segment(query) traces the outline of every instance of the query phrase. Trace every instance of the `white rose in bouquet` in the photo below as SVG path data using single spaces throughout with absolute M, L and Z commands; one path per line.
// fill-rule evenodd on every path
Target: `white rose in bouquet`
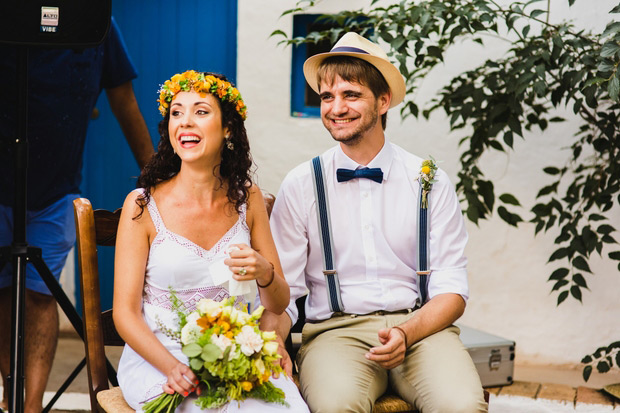
M 202 299 L 197 303 L 197 308 L 200 313 L 207 315 L 211 317 L 217 317 L 221 313 L 222 309 L 222 303 L 209 299 Z
M 252 326 L 247 325 L 242 327 L 240 333 L 235 336 L 235 340 L 240 346 L 241 352 L 247 356 L 249 356 L 262 350 L 263 344 L 263 340 L 261 336 L 255 330 Z

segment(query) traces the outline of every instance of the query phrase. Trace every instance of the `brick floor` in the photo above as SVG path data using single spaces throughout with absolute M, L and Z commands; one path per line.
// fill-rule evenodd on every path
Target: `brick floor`
M 578 404 L 595 404 L 609 406 L 614 406 L 615 402 L 613 398 L 606 393 L 600 390 L 580 386 L 576 389 L 577 393 L 576 402 Z M 615 404 L 620 407 L 620 402 Z
M 559 401 L 568 402 L 566 403 L 574 404 L 576 397 L 576 389 L 566 385 L 562 385 L 545 383 L 542 384 L 537 396 L 537 398 Z
M 519 381 L 515 381 L 512 385 L 499 388 L 497 395 L 509 395 L 526 397 L 536 399 L 541 386 L 539 383 L 523 382 Z
M 581 386 L 576 388 L 570 386 L 547 383 L 539 383 L 516 381 L 511 385 L 507 386 L 490 388 L 486 389 L 490 393 L 497 396 L 502 395 L 518 396 L 536 399 L 542 399 L 560 402 L 564 402 L 571 405 L 580 405 L 582 404 L 606 406 L 608 408 L 620 407 L 620 403 L 603 391 L 596 389 Z

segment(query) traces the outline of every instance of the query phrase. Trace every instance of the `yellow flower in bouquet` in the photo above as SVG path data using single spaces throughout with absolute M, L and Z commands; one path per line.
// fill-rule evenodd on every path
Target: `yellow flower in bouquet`
M 233 400 L 240 401 L 251 398 L 287 405 L 283 391 L 273 385 L 270 379 L 273 373 L 283 373 L 282 368 L 276 361 L 281 357 L 277 352 L 278 347 L 275 332 L 262 332 L 257 325 L 264 309 L 261 305 L 252 313 L 236 308 L 234 296 L 221 302 L 208 299 L 203 299 L 199 301 L 194 311 L 187 313 L 182 310 L 182 305 L 173 292 L 172 302 L 179 319 L 179 331 L 161 328 L 168 336 L 180 342 L 183 353 L 189 358 L 189 366 L 199 379 L 204 388 L 195 403 L 202 408 L 217 408 Z M 150 413 L 162 411 L 174 411 L 185 397 L 177 393 L 173 394 L 162 393 L 159 397 L 145 404 L 143 410 Z

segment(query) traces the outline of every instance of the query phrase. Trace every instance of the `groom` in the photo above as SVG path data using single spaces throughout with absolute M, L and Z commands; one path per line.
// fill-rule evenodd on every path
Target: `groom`
M 295 300 L 308 292 L 305 310 L 307 319 L 297 360 L 302 394 L 313 412 L 371 412 L 375 402 L 389 386 L 404 399 L 423 412 L 486 412 L 487 408 L 478 374 L 468 353 L 459 339 L 459 330 L 453 324 L 463 313 L 468 295 L 465 249 L 467 237 L 457 196 L 444 170 L 437 170 L 430 198 L 429 220 L 430 262 L 429 301 L 422 307 L 418 306 L 417 269 L 417 210 L 422 159 L 391 143 L 385 135 L 387 111 L 403 100 L 406 89 L 403 77 L 379 46 L 354 33 L 348 33 L 328 52 L 311 57 L 304 63 L 304 74 L 308 83 L 320 96 L 322 122 L 338 145 L 320 155 L 320 162 L 302 164 L 291 171 L 282 183 L 271 217 L 272 228 L 284 272 L 291 289 L 291 303 L 284 315 L 265 314 L 261 323 L 264 330 L 275 329 L 283 339 L 298 318 Z M 331 231 L 331 237 L 323 237 L 319 227 L 317 195 L 326 199 L 322 225 Z M 325 259 L 323 246 L 331 244 L 332 260 Z M 291 370 L 290 358 L 284 353 L 284 366 Z

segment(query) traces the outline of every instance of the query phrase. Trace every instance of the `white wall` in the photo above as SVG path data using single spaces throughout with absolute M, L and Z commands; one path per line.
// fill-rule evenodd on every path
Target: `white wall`
M 617 297 L 620 286 L 620 276 L 615 263 L 604 259 L 590 262 L 595 275 L 586 277 L 591 291 L 584 291 L 583 304 L 570 299 L 559 307 L 555 306 L 557 294 L 549 294 L 552 284 L 545 281 L 556 266 L 545 264 L 554 248 L 554 234 L 534 236 L 533 225 L 525 224 L 516 229 L 495 218 L 476 226 L 468 222 L 470 238 L 468 249 L 471 298 L 461 322 L 516 341 L 518 363 L 578 364 L 582 356 L 592 352 L 598 347 L 620 339 L 620 302 Z M 281 12 L 293 5 L 294 1 L 276 0 L 261 2 L 240 0 L 238 34 L 238 85 L 249 108 L 248 128 L 260 187 L 275 194 L 283 177 L 293 167 L 332 146 L 333 142 L 318 119 L 291 118 L 290 112 L 291 48 L 278 47 L 276 39 L 268 36 L 276 28 L 292 33 L 292 17 L 279 18 Z M 535 131 L 527 136 L 527 141 L 515 140 L 515 151 L 508 154 L 492 154 L 482 159 L 482 166 L 494 183 L 497 194 L 512 192 L 527 206 L 522 215 L 533 205 L 537 191 L 549 178 L 540 171 L 547 165 L 564 165 L 569 153 L 564 149 L 576 129 L 576 122 L 551 126 L 545 133 Z M 401 122 L 397 108 L 390 112 L 387 134 L 392 141 L 421 156 L 432 154 L 455 181 L 459 165 L 458 140 L 464 135 L 449 132 L 447 119 L 439 111 L 428 121 L 409 118 Z M 487 47 L 463 44 L 447 53 L 445 65 L 428 77 L 419 93 L 420 103 L 454 75 L 483 61 L 503 55 L 507 42 L 490 38 Z M 617 2 L 613 0 L 578 1 L 571 10 L 561 1 L 553 1 L 551 22 L 576 18 L 578 27 L 602 27 L 611 19 L 607 13 Z M 370 2 L 342 0 L 337 2 L 320 2 L 313 12 L 334 12 L 347 7 L 357 8 Z M 612 222 L 620 222 L 620 212 L 616 210 Z

